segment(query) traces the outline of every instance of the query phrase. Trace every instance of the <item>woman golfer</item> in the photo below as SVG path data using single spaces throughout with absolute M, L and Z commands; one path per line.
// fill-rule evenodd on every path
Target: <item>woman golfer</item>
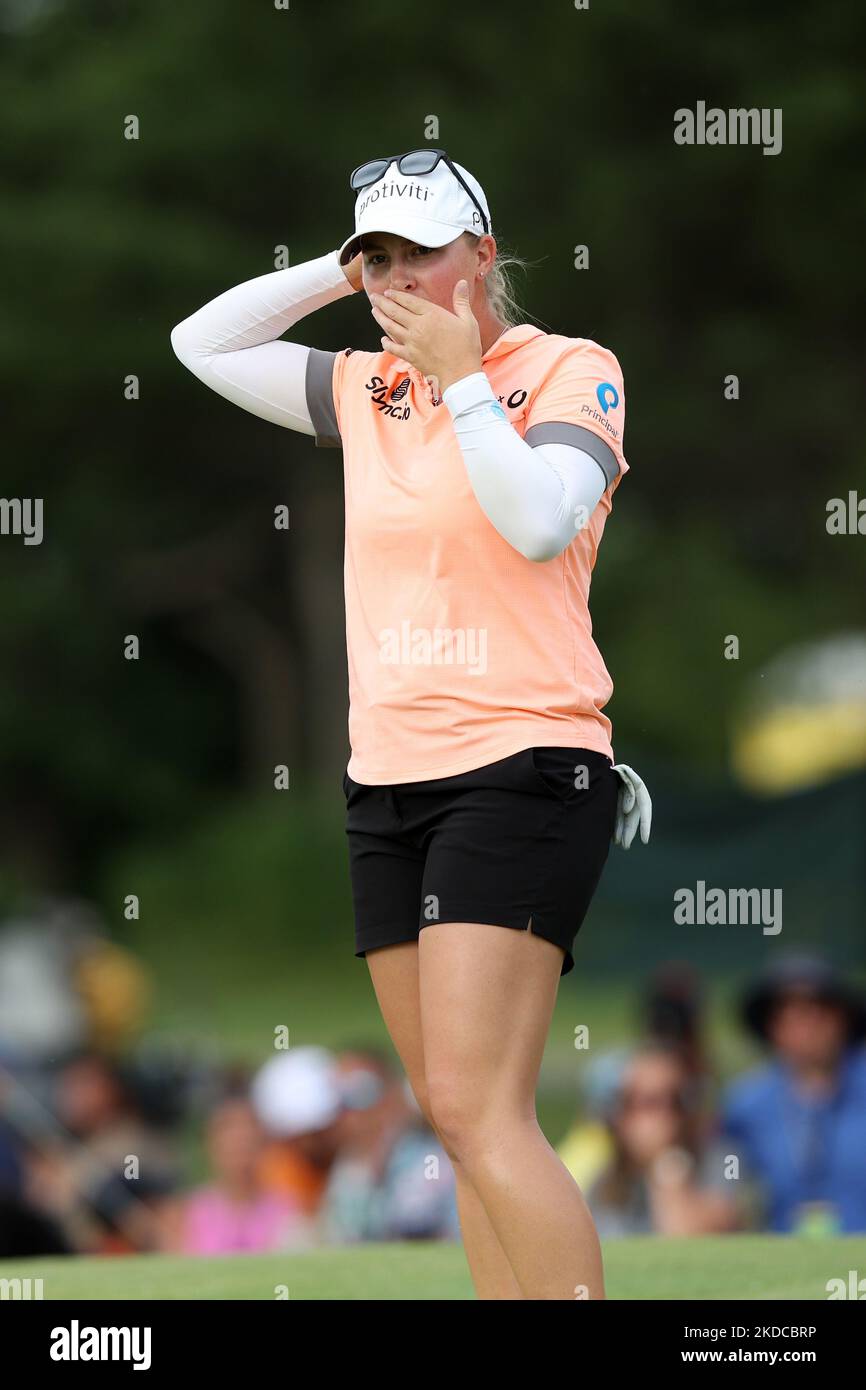
M 613 686 L 593 638 L 588 606 L 590 579 L 613 493 L 628 467 L 623 454 L 624 389 L 616 356 L 591 340 L 551 334 L 520 320 L 494 239 L 487 201 L 478 180 L 438 148 L 369 160 L 352 173 L 356 228 L 337 251 L 231 288 L 175 327 L 170 338 L 180 360 L 209 387 L 254 414 L 343 450 L 345 481 L 345 580 L 351 755 L 344 781 L 357 956 L 366 958 L 379 1006 L 419 1105 L 453 1160 L 466 1256 L 481 1299 L 604 1298 L 600 1244 L 581 1192 L 537 1125 L 535 1089 L 560 977 L 573 968 L 572 946 L 602 872 L 612 837 L 627 848 L 637 829 L 648 839 L 651 808 L 646 789 L 630 768 L 612 766 L 611 724 L 602 712 Z M 363 289 L 381 333 L 381 351 L 312 349 L 280 337 L 314 310 Z

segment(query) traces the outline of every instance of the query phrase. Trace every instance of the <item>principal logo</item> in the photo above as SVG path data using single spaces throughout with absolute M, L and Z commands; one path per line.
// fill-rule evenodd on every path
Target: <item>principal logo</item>
M 615 387 L 610 382 L 606 382 L 599 385 L 596 389 L 596 394 L 600 408 L 606 415 L 610 408 L 616 409 L 619 404 L 619 395 Z
M 409 388 L 410 381 L 408 376 L 405 376 L 402 381 L 397 384 L 391 392 L 389 398 L 391 402 L 396 402 L 402 399 L 406 394 Z
M 619 440 L 620 432 L 611 422 L 608 417 L 608 411 L 617 409 L 620 399 L 619 394 L 615 386 L 609 382 L 603 382 L 596 387 L 595 394 L 600 410 L 595 409 L 589 402 L 584 402 L 580 407 L 580 415 L 595 422 L 614 440 Z

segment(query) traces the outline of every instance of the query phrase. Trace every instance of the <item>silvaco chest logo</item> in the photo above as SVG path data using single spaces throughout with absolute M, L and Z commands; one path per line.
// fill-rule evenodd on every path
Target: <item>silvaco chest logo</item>
M 382 376 L 374 375 L 365 384 L 365 388 L 370 394 L 370 398 L 379 412 L 395 420 L 405 420 L 411 417 L 411 405 L 404 399 L 408 394 L 411 384 L 411 378 L 405 374 L 391 388 Z M 501 393 L 497 398 L 498 406 L 494 409 L 504 418 L 508 418 L 501 408 L 504 404 L 509 410 L 516 411 L 523 405 L 529 393 L 524 388 L 514 388 L 507 397 Z M 431 404 L 438 407 L 442 402 L 441 396 L 434 396 Z
M 408 393 L 410 382 L 408 375 L 404 375 L 398 383 L 389 389 L 385 379 L 375 374 L 365 385 L 365 389 L 371 393 L 371 399 L 380 413 L 387 415 L 394 419 L 408 419 L 411 414 L 411 408 L 408 402 L 399 404 Z

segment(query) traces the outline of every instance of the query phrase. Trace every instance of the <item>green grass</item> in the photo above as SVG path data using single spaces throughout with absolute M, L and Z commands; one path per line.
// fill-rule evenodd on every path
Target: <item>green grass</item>
M 167 1256 L 41 1258 L 0 1262 L 0 1278 L 42 1278 L 45 1300 L 273 1300 L 283 1285 L 290 1299 L 386 1301 L 473 1300 L 474 1294 L 461 1245 L 441 1241 L 324 1249 L 283 1255 L 194 1258 Z M 866 1270 L 866 1238 L 806 1238 L 743 1235 L 686 1239 L 634 1237 L 604 1243 L 607 1297 L 622 1300 L 826 1300 L 826 1280 L 841 1277 L 847 1281 L 849 1269 Z

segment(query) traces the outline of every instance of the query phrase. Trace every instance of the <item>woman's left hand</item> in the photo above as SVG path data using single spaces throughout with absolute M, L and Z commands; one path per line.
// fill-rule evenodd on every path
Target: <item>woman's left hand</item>
M 480 330 L 471 308 L 467 281 L 461 280 L 454 287 L 452 312 L 412 294 L 395 290 L 370 295 L 373 315 L 386 334 L 381 341 L 384 349 L 404 359 L 426 376 L 436 376 L 441 394 L 449 385 L 465 376 L 482 370 Z
M 647 788 L 640 776 L 626 764 L 614 764 L 613 769 L 620 777 L 622 785 L 619 789 L 613 843 L 628 850 L 639 828 L 641 841 L 648 844 L 652 819 L 652 802 Z

